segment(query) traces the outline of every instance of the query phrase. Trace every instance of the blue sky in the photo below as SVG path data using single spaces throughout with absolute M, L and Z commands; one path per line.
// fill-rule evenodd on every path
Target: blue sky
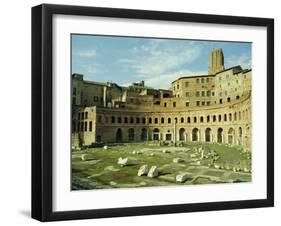
M 139 81 L 144 80 L 147 86 L 158 88 L 169 88 L 172 81 L 177 79 L 178 77 L 192 75 L 207 74 L 208 69 L 209 53 L 212 48 L 222 48 L 224 54 L 225 68 L 240 65 L 244 68 L 251 68 L 251 43 L 227 42 L 201 41 L 191 40 L 158 39 L 127 37 L 84 35 L 72 35 L 72 73 L 79 73 L 84 75 L 84 79 L 103 82 L 112 81 L 120 85 L 127 85 Z

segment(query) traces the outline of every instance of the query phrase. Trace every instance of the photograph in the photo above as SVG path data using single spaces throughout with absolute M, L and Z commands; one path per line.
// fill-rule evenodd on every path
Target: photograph
M 71 96 L 71 172 L 71 190 L 111 189 L 118 188 L 138 188 L 160 186 L 196 186 L 210 184 L 239 183 L 252 183 L 252 110 L 251 106 L 252 76 L 252 43 L 226 40 L 206 40 L 145 37 L 137 37 L 71 33 Z

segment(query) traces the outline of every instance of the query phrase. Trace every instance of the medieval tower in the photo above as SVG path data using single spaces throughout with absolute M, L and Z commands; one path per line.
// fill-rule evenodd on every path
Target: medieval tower
M 210 53 L 209 62 L 208 73 L 209 75 L 213 75 L 224 70 L 224 58 L 223 53 L 221 48 L 219 49 L 212 49 Z

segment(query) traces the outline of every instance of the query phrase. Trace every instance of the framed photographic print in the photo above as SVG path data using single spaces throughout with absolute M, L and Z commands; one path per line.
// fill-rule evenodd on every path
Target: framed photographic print
M 269 207 L 274 205 L 274 69 L 274 19 L 152 11 L 43 4 L 32 8 L 32 217 L 42 221 L 128 216 L 260 207 Z

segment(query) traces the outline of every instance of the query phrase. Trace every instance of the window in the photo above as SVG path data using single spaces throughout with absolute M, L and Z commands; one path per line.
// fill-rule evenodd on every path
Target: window
M 201 91 L 201 96 L 204 97 L 205 95 L 205 91 Z
M 121 117 L 118 117 L 118 123 L 122 123 L 122 121 Z
M 211 96 L 211 91 L 207 91 L 207 95 L 208 97 Z
M 187 97 L 189 97 L 189 92 L 186 92 L 185 95 Z
M 114 123 L 115 123 L 115 117 L 113 115 L 111 118 L 111 122 Z
M 168 122 L 170 125 L 171 121 L 171 118 L 168 118 Z
M 215 92 L 212 92 L 212 96 L 215 96 Z
M 203 102 L 202 100 L 201 105 L 204 106 L 205 104 L 204 100 Z
M 229 121 L 232 121 L 232 114 L 230 112 L 229 117 Z
M 94 100 L 93 98 L 94 102 L 98 102 L 99 98 L 98 96 L 94 96 Z
M 154 121 L 155 124 L 158 124 L 158 118 L 155 118 Z
M 206 83 L 210 82 L 209 81 L 209 78 L 206 78 Z
M 202 115 L 200 118 L 200 123 L 203 123 L 204 121 L 204 119 Z
M 126 116 L 124 119 L 124 123 L 128 123 L 128 118 Z
M 220 98 L 219 103 L 222 104 L 223 102 L 222 98 L 221 100 Z
M 149 120 L 149 124 L 153 123 L 152 122 L 152 118 L 150 116 Z
M 196 97 L 199 97 L 200 96 L 200 92 L 198 90 L 196 93 Z
M 176 102 L 173 102 L 173 107 L 176 107 Z
M 210 106 L 210 101 L 207 101 L 207 106 Z
M 179 84 L 177 84 L 177 89 L 179 89 Z
M 90 121 L 89 124 L 89 131 L 92 132 L 92 121 Z
M 189 123 L 191 122 L 190 117 L 187 118 L 187 119 L 188 124 Z
M 185 87 L 188 87 L 189 86 L 189 82 L 185 82 Z
M 84 126 L 84 131 L 87 131 L 87 121 L 85 121 Z
M 204 83 L 204 78 L 201 78 L 201 83 Z
M 146 119 L 144 118 L 142 118 L 142 123 L 145 124 L 146 123 Z
M 200 101 L 196 101 L 196 105 L 199 106 L 200 106 Z
M 219 114 L 219 122 L 221 122 L 222 118 L 221 114 L 220 116 Z
M 167 103 L 165 101 L 164 103 L 164 107 L 167 107 Z
M 210 116 L 208 114 L 207 118 L 207 122 L 210 122 Z
M 199 79 L 196 79 L 196 83 L 199 84 Z
M 161 120 L 162 125 L 165 121 L 163 116 L 161 119 Z
M 80 131 L 83 131 L 84 129 L 83 130 L 84 124 L 82 121 L 80 124 Z
M 194 118 L 194 123 L 198 122 L 197 121 L 197 118 L 195 116 Z
M 73 88 L 73 95 L 76 95 L 76 88 Z
M 184 117 L 181 117 L 181 123 L 184 123 Z
M 72 104 L 75 105 L 76 103 L 76 97 L 73 97 L 72 100 Z
M 140 118 L 137 117 L 136 119 L 136 123 L 139 124 L 140 122 Z
M 230 102 L 231 100 L 230 96 L 229 98 L 228 96 L 227 101 Z
M 132 117 L 131 116 L 130 121 L 131 124 L 134 123 L 134 118 Z
M 88 119 L 88 112 L 85 112 L 85 119 Z
M 84 112 L 82 112 L 81 116 L 81 120 L 84 120 Z
M 213 115 L 213 122 L 216 122 L 216 115 Z
M 187 102 L 185 103 L 186 107 L 189 107 L 189 102 Z
M 227 116 L 228 115 L 224 114 L 224 121 L 227 121 Z
M 178 121 L 177 117 L 174 118 L 175 123 L 179 122 Z

